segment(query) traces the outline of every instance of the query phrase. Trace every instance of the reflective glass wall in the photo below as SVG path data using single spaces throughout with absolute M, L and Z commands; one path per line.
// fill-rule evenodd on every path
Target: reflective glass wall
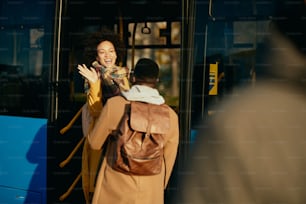
M 1 1 L 0 6 L 0 12 L 1 14 L 0 23 L 0 96 L 1 100 L 0 105 L 0 115 L 13 115 L 35 117 L 48 117 L 48 113 L 49 75 L 51 67 L 52 53 L 53 27 L 56 2 L 40 1 L 31 0 L 33 1 Z

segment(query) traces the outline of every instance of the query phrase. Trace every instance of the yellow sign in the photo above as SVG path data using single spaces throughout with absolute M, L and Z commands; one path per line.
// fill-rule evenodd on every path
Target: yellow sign
M 217 95 L 218 93 L 218 63 L 214 64 L 210 64 L 209 69 L 209 95 Z

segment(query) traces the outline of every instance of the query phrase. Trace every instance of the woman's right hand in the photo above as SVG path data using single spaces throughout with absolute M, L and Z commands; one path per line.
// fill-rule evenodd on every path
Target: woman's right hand
M 93 68 L 91 66 L 89 70 L 85 64 L 81 64 L 83 65 L 78 65 L 78 69 L 80 74 L 84 77 L 90 82 L 93 83 L 97 82 L 99 78 L 99 73 Z

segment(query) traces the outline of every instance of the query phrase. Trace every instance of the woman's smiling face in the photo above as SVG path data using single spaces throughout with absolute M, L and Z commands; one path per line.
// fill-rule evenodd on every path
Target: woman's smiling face
M 98 43 L 97 50 L 97 56 L 96 60 L 102 65 L 107 68 L 111 68 L 115 65 L 117 57 L 116 51 L 114 45 L 109 41 L 104 41 L 99 44 Z

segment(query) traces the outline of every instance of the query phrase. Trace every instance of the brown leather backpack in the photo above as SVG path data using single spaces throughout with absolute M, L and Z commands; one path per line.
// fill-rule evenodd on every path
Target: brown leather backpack
M 165 104 L 161 105 L 157 105 L 140 102 L 132 101 L 130 105 L 127 105 L 127 110 L 122 119 L 117 130 L 111 134 L 110 140 L 111 142 L 111 154 L 109 158 L 112 168 L 123 173 L 137 175 L 151 175 L 160 174 L 163 160 L 164 136 L 166 134 L 170 127 L 169 107 Z

